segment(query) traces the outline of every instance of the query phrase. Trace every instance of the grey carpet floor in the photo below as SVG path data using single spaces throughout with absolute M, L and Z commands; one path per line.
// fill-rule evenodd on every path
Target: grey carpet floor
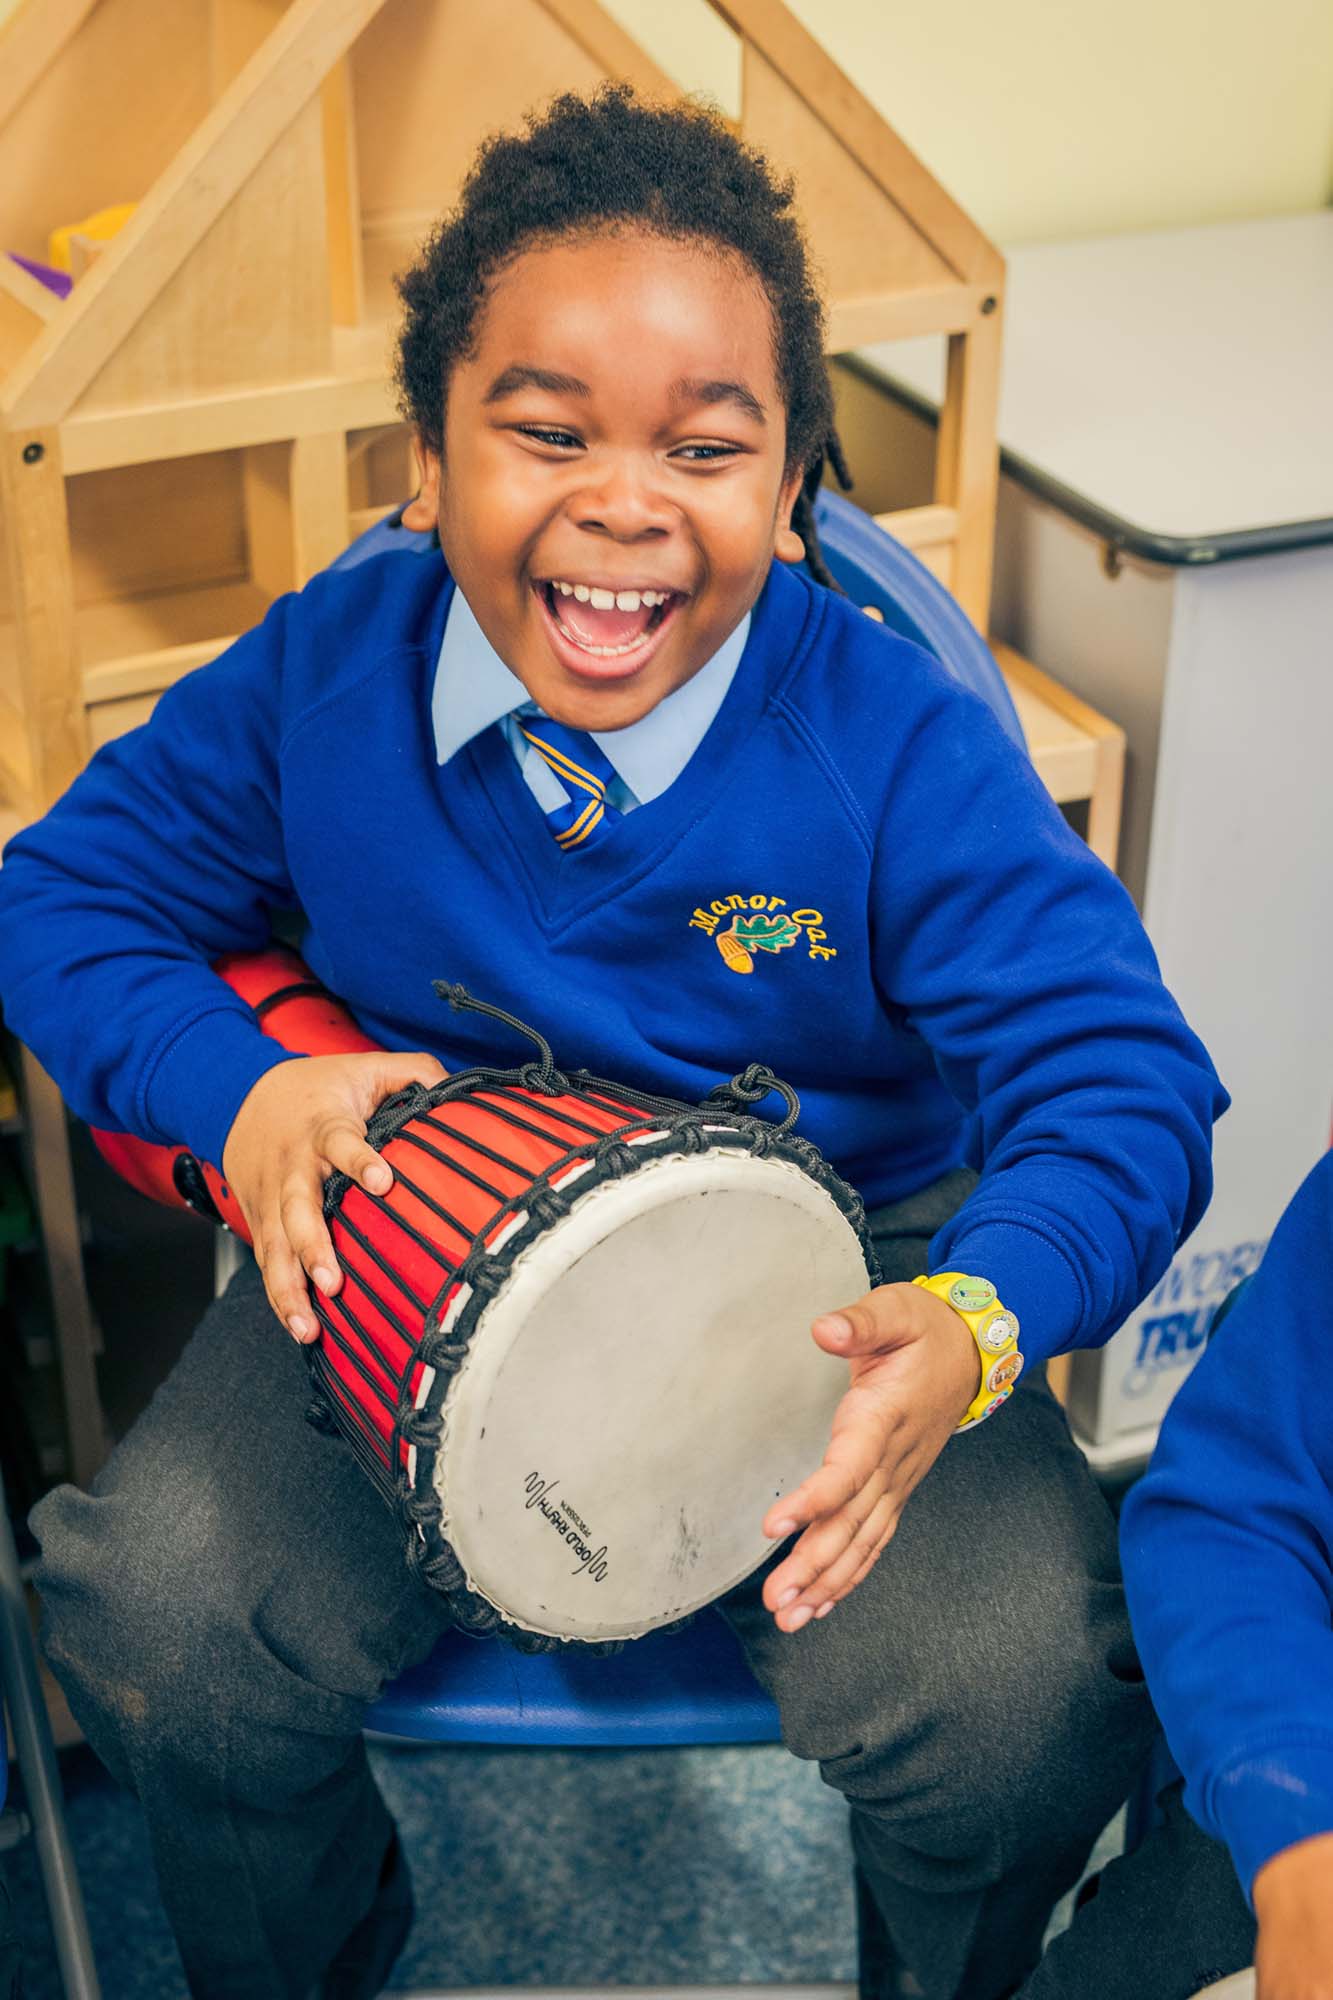
M 371 1758 L 410 1855 L 417 1892 L 418 1918 L 389 1990 L 520 1987 L 659 1986 L 848 1982 L 856 1975 L 849 1849 L 842 1801 L 778 1745 L 620 1751 L 375 1745 Z M 84 1748 L 61 1757 L 68 1813 L 105 2000 L 186 2000 L 184 1979 L 157 1893 L 140 1810 Z M 62 2000 L 30 1841 L 0 1857 L 15 1906 L 25 1959 L 25 2000 Z M 1094 1866 L 1119 1848 L 1118 1825 L 1100 1842 Z

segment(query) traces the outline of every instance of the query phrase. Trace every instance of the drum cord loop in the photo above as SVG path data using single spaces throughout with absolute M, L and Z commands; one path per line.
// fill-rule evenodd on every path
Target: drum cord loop
M 434 992 L 456 1011 L 475 1011 L 508 1026 L 537 1045 L 541 1059 L 539 1063 L 524 1065 L 519 1077 L 525 1086 L 550 1095 L 560 1094 L 566 1087 L 565 1080 L 556 1069 L 552 1049 L 540 1032 L 519 1018 L 491 1004 L 476 999 L 460 983 L 435 980 L 432 984 Z
M 728 1082 L 714 1087 L 704 1102 L 734 1109 L 743 1109 L 756 1105 L 772 1091 L 782 1097 L 787 1108 L 785 1118 L 773 1128 L 773 1137 L 785 1137 L 798 1119 L 800 1108 L 799 1098 L 793 1087 L 775 1075 L 769 1067 L 761 1063 L 752 1063 Z

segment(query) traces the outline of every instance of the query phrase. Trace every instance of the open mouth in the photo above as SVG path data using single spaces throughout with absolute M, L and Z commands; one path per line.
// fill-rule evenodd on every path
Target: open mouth
M 564 579 L 549 579 L 533 586 L 560 643 L 560 656 L 576 670 L 608 677 L 643 665 L 685 597 L 684 593 L 654 586 L 612 588 Z

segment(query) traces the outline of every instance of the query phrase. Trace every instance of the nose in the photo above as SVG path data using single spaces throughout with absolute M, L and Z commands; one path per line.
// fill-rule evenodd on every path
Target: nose
M 577 494 L 572 510 L 577 525 L 585 531 L 626 542 L 669 536 L 675 524 L 675 509 L 654 481 L 652 469 L 625 456 L 603 463 Z

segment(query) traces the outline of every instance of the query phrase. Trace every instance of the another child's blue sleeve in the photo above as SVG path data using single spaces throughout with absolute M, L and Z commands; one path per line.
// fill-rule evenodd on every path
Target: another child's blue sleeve
M 1132 1619 L 1152 1695 L 1187 1786 L 1187 1804 L 1203 1826 L 1229 1846 L 1247 1894 L 1262 1863 L 1299 1840 L 1333 1831 L 1333 1396 L 1328 1362 L 1333 1346 L 1333 1153 L 1309 1175 L 1280 1222 L 1259 1271 L 1178 1393 L 1166 1417 L 1150 1471 L 1128 1497 L 1122 1515 L 1122 1553 Z

